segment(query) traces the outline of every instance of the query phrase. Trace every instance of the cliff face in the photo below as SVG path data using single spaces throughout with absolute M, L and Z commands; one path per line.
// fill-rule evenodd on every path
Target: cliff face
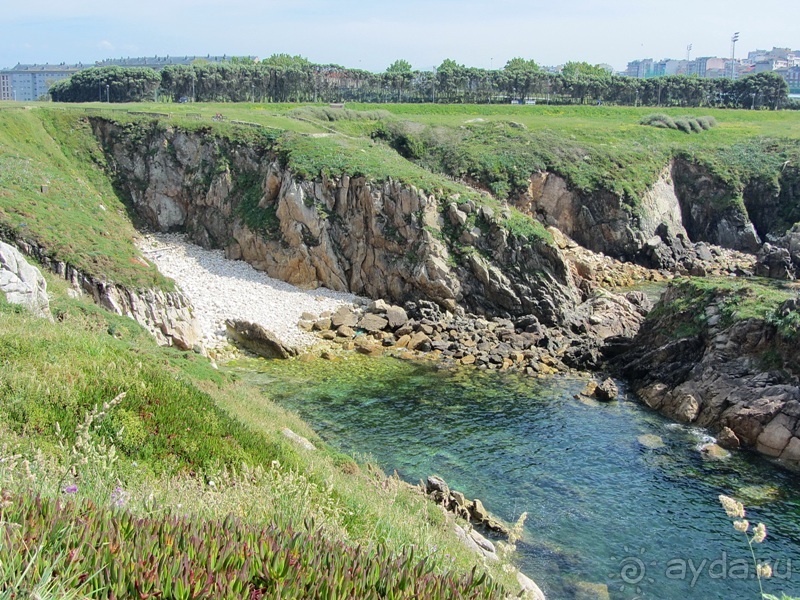
M 559 229 L 590 250 L 660 268 L 666 266 L 653 261 L 652 250 L 655 237 L 667 242 L 667 237 L 678 237 L 689 243 L 705 242 L 735 250 L 757 252 L 762 242 L 747 212 L 751 209 L 767 231 L 776 230 L 775 218 L 769 219 L 770 207 L 792 193 L 792 187 L 786 185 L 760 194 L 758 186 L 749 187 L 746 208 L 740 191 L 735 190 L 710 174 L 705 168 L 683 159 L 676 159 L 664 168 L 657 181 L 638 201 L 635 209 L 622 198 L 608 191 L 600 190 L 588 195 L 571 190 L 564 179 L 552 173 L 533 174 L 527 193 L 515 202 L 520 209 Z
M 617 257 L 633 259 L 638 256 L 648 239 L 655 235 L 660 225 L 665 224 L 673 235 L 681 234 L 687 236 L 682 221 L 681 208 L 672 183 L 670 164 L 661 174 L 658 180 L 642 199 L 640 208 L 636 214 L 619 196 L 607 191 L 599 191 L 589 195 L 584 195 L 570 189 L 564 179 L 552 173 L 537 173 L 532 176 L 527 193 L 517 200 L 517 206 L 526 212 L 539 218 L 548 225 L 554 226 L 588 249 Z
M 800 466 L 800 351 L 795 339 L 785 331 L 798 328 L 800 302 L 790 293 L 772 309 L 768 309 L 764 299 L 773 290 L 753 288 L 743 284 L 738 288 L 725 284 L 703 288 L 689 282 L 668 288 L 660 303 L 646 320 L 627 352 L 614 359 L 620 374 L 630 380 L 633 388 L 649 406 L 676 420 L 718 430 L 728 427 L 742 445 Z M 760 317 L 738 318 L 740 314 L 747 314 L 749 302 L 756 307 L 758 312 L 772 311 L 769 318 Z
M 116 171 L 118 183 L 130 194 L 137 212 L 157 231 L 185 230 L 197 244 L 224 249 L 229 258 L 245 260 L 271 276 L 301 286 L 323 286 L 396 302 L 425 299 L 453 311 L 459 306 L 480 314 L 517 316 L 532 314 L 548 325 L 570 325 L 580 298 L 568 265 L 558 249 L 543 240 L 513 234 L 501 227 L 494 211 L 452 198 L 449 203 L 397 182 L 372 183 L 366 179 L 346 176 L 300 181 L 267 150 L 177 129 L 150 129 L 145 133 L 97 119 L 92 125 Z

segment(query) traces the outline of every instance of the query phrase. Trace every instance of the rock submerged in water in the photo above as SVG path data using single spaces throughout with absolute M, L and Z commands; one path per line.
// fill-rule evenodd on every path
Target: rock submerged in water
M 644 447 L 650 449 L 660 449 L 666 447 L 666 445 L 661 437 L 657 435 L 653 434 L 645 434 L 638 436 L 637 441 Z
M 722 460 L 730 457 L 731 453 L 715 443 L 708 443 L 700 446 L 700 451 L 703 457 L 710 460 Z

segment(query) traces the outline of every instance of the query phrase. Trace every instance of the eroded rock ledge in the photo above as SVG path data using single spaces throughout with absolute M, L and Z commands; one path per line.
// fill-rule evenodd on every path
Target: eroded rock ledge
M 170 345 L 185 350 L 198 350 L 199 334 L 190 303 L 180 291 L 167 292 L 155 289 L 133 290 L 121 285 L 104 281 L 86 274 L 68 263 L 50 258 L 44 248 L 32 241 L 14 238 L 13 243 L 23 254 L 34 258 L 43 266 L 70 283 L 75 291 L 89 295 L 96 303 L 117 314 L 132 318 L 149 331 L 161 345 Z
M 709 428 L 720 433 L 720 440 L 728 447 L 743 446 L 781 460 L 794 467 L 800 466 L 800 345 L 797 341 L 797 325 L 800 321 L 800 298 L 794 288 L 778 289 L 773 285 L 759 288 L 758 284 L 723 281 L 698 283 L 686 281 L 668 289 L 661 303 L 648 318 L 626 352 L 612 359 L 620 375 L 631 381 L 632 386 L 649 406 L 679 421 Z M 752 309 L 761 316 L 751 316 Z

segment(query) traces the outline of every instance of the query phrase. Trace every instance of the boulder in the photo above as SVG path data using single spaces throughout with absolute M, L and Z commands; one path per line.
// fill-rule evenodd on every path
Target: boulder
M 723 448 L 731 450 L 739 449 L 740 445 L 740 440 L 732 430 L 728 427 L 723 427 L 719 433 L 717 439 L 718 444 Z
M 472 517 L 476 522 L 481 523 L 488 521 L 490 518 L 488 511 L 484 507 L 480 499 L 474 499 L 468 508 L 470 513 Z
M 410 338 L 407 346 L 410 350 L 414 350 L 422 352 L 427 352 L 431 350 L 431 340 L 426 334 L 420 331 L 421 332 L 415 332 Z
M 613 401 L 618 397 L 619 393 L 618 387 L 610 377 L 606 379 L 594 389 L 594 396 L 601 401 Z
M 449 485 L 440 477 L 435 475 L 427 476 L 426 487 L 427 494 L 432 494 L 436 492 L 441 493 L 444 497 L 449 497 L 450 493 Z
M 389 306 L 383 299 L 379 299 L 373 301 L 368 305 L 367 310 L 369 313 L 378 314 L 384 314 L 388 310 Z
M 520 571 L 517 571 L 516 576 L 518 583 L 521 587 L 521 591 L 524 597 L 532 598 L 532 600 L 547 600 L 543 592 L 535 582 Z
M 273 333 L 256 323 L 240 320 L 234 320 L 228 319 L 225 324 L 229 336 L 238 344 L 250 351 L 264 358 L 271 359 L 286 359 L 299 354 L 297 349 L 280 341 Z
M 342 306 L 332 315 L 331 319 L 332 327 L 337 328 L 344 326 L 351 327 L 355 327 L 358 322 L 358 317 L 348 306 Z
M 21 253 L 14 247 L 0 241 L 0 289 L 9 303 L 21 305 L 37 316 L 52 319 L 50 311 L 45 279 L 37 268 L 29 264 Z
M 308 439 L 297 434 L 288 428 L 284 427 L 282 430 L 283 435 L 304 449 L 312 451 L 316 449 L 314 445 Z
M 401 307 L 392 305 L 388 307 L 385 315 L 388 322 L 388 326 L 393 330 L 397 329 L 405 325 L 408 321 L 408 316 L 405 310 Z
M 388 320 L 376 314 L 370 313 L 366 313 L 360 320 L 357 325 L 359 329 L 361 329 L 370 333 L 375 333 L 383 330 L 388 326 Z

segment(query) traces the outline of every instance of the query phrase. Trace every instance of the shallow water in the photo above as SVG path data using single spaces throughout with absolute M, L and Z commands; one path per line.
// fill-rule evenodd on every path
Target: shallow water
M 355 355 L 343 361 L 248 361 L 240 364 L 242 374 L 259 382 L 271 398 L 302 415 L 328 443 L 349 454 L 369 456 L 388 472 L 396 471 L 411 483 L 435 472 L 468 497 L 480 497 L 489 510 L 510 522 L 527 511 L 525 538 L 518 544 L 519 566 L 537 581 L 550 598 L 596 598 L 596 591 L 583 595 L 576 591 L 588 582 L 607 586 L 612 599 L 650 598 L 662 600 L 758 598 L 758 587 L 745 537 L 733 530 L 716 497 L 723 492 L 744 501 L 750 521 L 767 523 L 769 538 L 756 549 L 760 559 L 770 558 L 778 576 L 765 583 L 765 592 L 800 595 L 800 487 L 795 476 L 759 457 L 740 453 L 717 463 L 703 459 L 697 447 L 708 439 L 706 432 L 674 424 L 626 397 L 610 404 L 577 401 L 574 397 L 584 386 L 586 381 L 561 377 L 542 381 L 469 369 L 452 371 L 395 359 L 367 359 Z

